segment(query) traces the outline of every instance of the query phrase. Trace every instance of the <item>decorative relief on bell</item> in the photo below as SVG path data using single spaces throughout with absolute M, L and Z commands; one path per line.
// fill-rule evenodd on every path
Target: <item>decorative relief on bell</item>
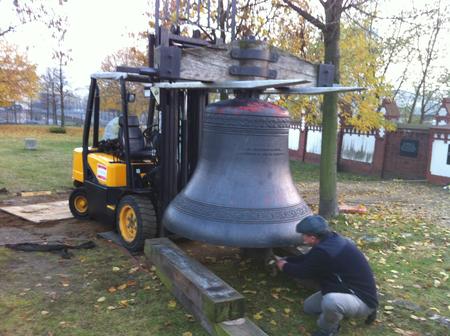
M 303 218 L 312 213 L 305 203 L 283 208 L 263 209 L 233 208 L 231 212 L 229 207 L 224 207 L 202 202 L 195 201 L 186 197 L 178 197 L 170 204 L 179 211 L 183 212 L 192 216 L 200 218 L 204 217 L 214 221 L 223 222 L 231 222 L 245 224 L 249 223 L 258 224 L 278 222 L 283 223 L 297 220 L 299 217 Z

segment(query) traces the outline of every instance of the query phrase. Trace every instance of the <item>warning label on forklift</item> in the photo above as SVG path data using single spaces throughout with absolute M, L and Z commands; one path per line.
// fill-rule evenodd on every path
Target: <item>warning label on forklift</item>
M 107 167 L 105 165 L 101 164 L 97 164 L 97 177 L 99 180 L 106 181 L 107 179 Z

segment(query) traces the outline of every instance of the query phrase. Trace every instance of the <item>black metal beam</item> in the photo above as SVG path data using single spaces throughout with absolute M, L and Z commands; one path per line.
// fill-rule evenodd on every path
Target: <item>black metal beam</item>
M 94 105 L 94 112 L 93 139 L 93 146 L 94 148 L 98 148 L 99 138 L 99 129 L 100 109 L 100 97 L 99 88 L 97 84 L 95 88 Z
M 149 36 L 149 40 L 148 61 L 148 65 L 150 68 L 154 68 L 156 38 L 154 34 L 150 34 Z M 148 111 L 147 124 L 147 128 L 151 129 L 153 126 L 153 122 L 156 104 L 156 100 L 152 93 L 150 91 L 149 104 Z
M 152 67 L 141 67 L 121 66 L 117 66 L 115 71 L 121 72 L 125 72 L 129 74 L 136 74 L 155 77 L 159 74 L 158 70 Z M 131 81 L 149 81 L 148 79 L 144 78 L 129 76 Z
M 120 88 L 122 104 L 123 126 L 122 124 L 123 131 L 125 150 L 125 158 L 127 177 L 127 187 L 134 190 L 134 184 L 133 173 L 131 165 L 130 156 L 129 138 L 128 117 L 128 100 L 125 80 L 122 77 L 120 80 Z
M 177 160 L 178 156 L 178 110 L 179 106 L 178 97 L 178 90 L 168 90 L 162 89 L 160 92 L 160 105 L 162 116 L 162 123 L 161 128 L 162 132 L 161 137 L 161 188 L 161 213 L 163 213 L 166 208 L 178 192 L 178 178 L 177 168 L 178 164 Z M 161 227 L 160 235 L 164 235 L 164 228 Z
M 188 139 L 189 143 L 188 152 L 188 181 L 194 172 L 199 158 L 201 146 L 203 121 L 204 111 L 207 104 L 207 90 L 187 90 L 187 109 L 188 131 Z
M 180 184 L 179 188 L 180 190 L 187 184 L 188 178 L 188 171 L 189 165 L 188 150 L 190 141 L 189 134 L 189 129 L 187 107 L 187 96 L 186 91 L 180 90 L 179 96 L 180 118 L 181 122 L 180 139 L 181 148 L 180 163 L 181 170 L 180 175 Z
M 212 17 L 211 0 L 200 0 L 194 1 L 186 0 L 185 4 L 178 0 L 174 1 L 164 0 L 155 0 L 154 14 L 155 20 L 155 32 L 157 45 L 169 46 L 169 39 L 174 43 L 178 43 L 183 47 L 189 47 L 206 45 L 214 42 L 203 39 L 183 38 L 178 34 L 180 30 L 179 27 L 182 25 L 188 25 L 194 30 L 198 28 L 208 35 L 209 34 L 205 28 L 209 28 L 213 32 L 216 30 L 223 33 L 230 33 L 231 40 L 235 40 L 237 34 L 236 27 L 237 5 L 236 0 L 230 0 L 223 6 L 222 11 L 216 14 L 217 28 L 212 28 L 211 23 Z M 175 37 L 171 38 L 164 36 L 164 27 L 169 24 L 176 29 L 172 32 L 178 32 L 173 36 L 178 36 L 179 40 Z M 221 19 L 227 19 L 226 25 L 227 27 L 225 31 L 220 27 L 220 23 Z M 215 37 L 208 36 L 211 40 L 215 40 Z M 175 16 L 172 18 L 171 10 Z
M 96 79 L 91 78 L 89 93 L 87 101 L 86 115 L 85 117 L 83 133 L 83 149 L 82 153 L 83 165 L 83 176 L 86 181 L 88 174 L 88 162 L 87 158 L 89 150 L 89 141 L 90 127 L 92 118 L 92 114 L 94 106 L 94 98 L 96 93 L 97 83 Z
M 206 46 L 211 45 L 211 42 L 198 38 L 186 37 L 178 35 L 172 33 L 168 30 L 164 28 L 161 27 L 159 30 L 160 34 L 159 39 L 159 45 L 163 46 L 167 46 L 176 44 L 180 44 L 182 46 Z

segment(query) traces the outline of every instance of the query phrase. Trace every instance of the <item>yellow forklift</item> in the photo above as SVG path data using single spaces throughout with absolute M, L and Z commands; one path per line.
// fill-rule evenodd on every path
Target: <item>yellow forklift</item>
M 150 89 L 156 82 L 179 79 L 181 51 L 184 42 L 189 41 L 188 47 L 205 45 L 203 40 L 189 39 L 170 33 L 163 43 L 152 34 L 149 38 L 149 67 L 137 67 L 119 66 L 115 71 L 92 74 L 90 84 L 83 133 L 82 147 L 73 149 L 73 159 L 72 180 L 75 187 L 69 198 L 69 207 L 74 217 L 80 219 L 92 219 L 112 224 L 119 235 L 122 245 L 131 251 L 142 250 L 145 239 L 167 235 L 161 224 L 162 215 L 169 204 L 187 183 L 194 171 L 198 160 L 202 129 L 202 119 L 208 98 L 208 89 L 157 89 L 152 94 Z M 115 92 L 120 106 L 117 119 L 118 136 L 101 139 L 100 117 L 108 112 L 108 103 L 111 99 L 111 92 Z M 153 67 L 153 59 L 158 59 L 158 68 Z M 145 106 L 136 102 L 146 101 Z
M 147 116 L 140 116 L 129 113 L 129 104 L 134 103 L 137 94 L 128 91 L 127 86 L 131 83 L 150 84 L 153 77 L 146 75 L 132 74 L 124 72 L 105 73 L 94 74 L 91 79 L 87 110 L 84 127 L 82 147 L 74 149 L 73 156 L 73 169 L 72 176 L 75 188 L 71 194 L 69 200 L 70 209 L 75 218 L 82 219 L 94 218 L 115 224 L 124 246 L 133 251 L 142 249 L 145 238 L 155 237 L 158 233 L 158 222 L 156 208 L 157 201 L 154 192 L 159 164 L 159 159 L 157 151 L 157 139 L 159 135 L 157 125 L 153 126 L 154 106 Z M 100 91 L 102 87 L 98 85 L 98 80 L 118 83 L 120 88 L 121 108 L 120 115 L 112 120 L 111 124 L 119 131 L 113 136 L 100 140 L 100 109 L 102 96 Z M 143 132 L 140 122 L 144 118 L 147 127 Z

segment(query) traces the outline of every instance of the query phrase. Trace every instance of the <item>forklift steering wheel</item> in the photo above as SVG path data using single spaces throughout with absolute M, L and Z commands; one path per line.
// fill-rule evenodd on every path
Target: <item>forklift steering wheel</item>
M 148 141 L 146 142 L 150 142 L 152 138 L 153 130 L 152 128 L 147 128 L 143 131 L 143 134 L 144 138 Z
M 143 135 L 146 141 L 147 146 L 149 146 L 156 149 L 158 145 L 158 134 L 159 136 L 158 129 L 154 127 L 152 128 L 148 128 L 143 131 Z

